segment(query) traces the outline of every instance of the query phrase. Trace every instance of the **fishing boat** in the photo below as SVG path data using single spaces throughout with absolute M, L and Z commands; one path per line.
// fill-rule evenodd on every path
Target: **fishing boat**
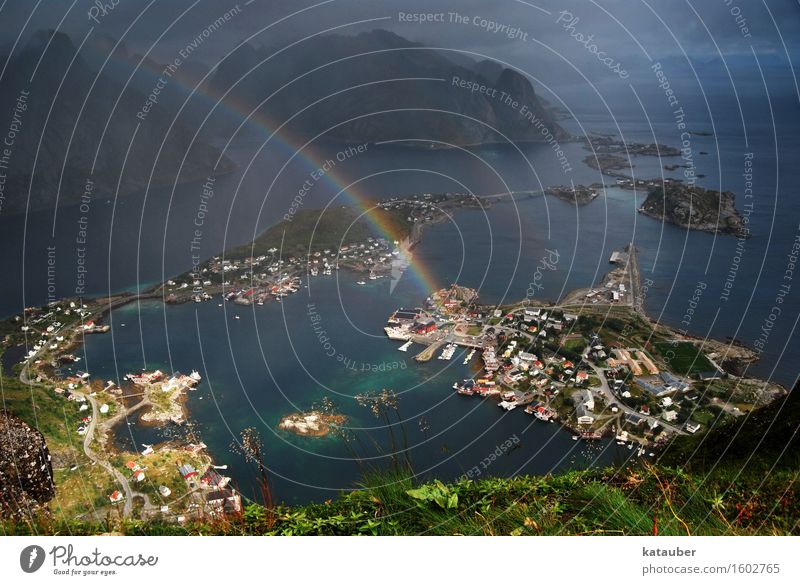
M 475 388 L 475 382 L 471 379 L 466 379 L 461 382 L 454 383 L 453 386 L 457 393 L 462 395 L 471 396 L 475 393 L 474 386 Z
M 406 341 L 410 338 L 407 329 L 397 327 L 385 327 L 384 330 L 389 339 Z

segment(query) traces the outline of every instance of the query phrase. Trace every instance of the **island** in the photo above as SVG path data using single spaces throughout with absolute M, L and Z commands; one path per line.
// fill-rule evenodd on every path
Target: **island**
M 639 209 L 639 212 L 650 217 L 668 222 L 685 228 L 746 238 L 750 237 L 745 221 L 735 205 L 735 194 L 731 192 L 722 192 L 695 186 L 690 186 L 675 182 L 662 182 L 660 185 L 650 190 L 646 199 Z
M 282 418 L 278 426 L 278 428 L 288 431 L 300 436 L 313 437 L 323 437 L 329 435 L 334 428 L 342 425 L 346 422 L 346 418 L 342 415 L 333 414 L 315 410 L 307 412 L 293 413 Z

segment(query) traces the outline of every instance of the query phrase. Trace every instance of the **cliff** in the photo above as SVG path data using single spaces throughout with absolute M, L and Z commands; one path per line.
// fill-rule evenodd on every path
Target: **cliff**
M 4 164 L 3 215 L 78 203 L 90 178 L 94 182 L 93 197 L 124 196 L 147 187 L 152 174 L 151 188 L 200 179 L 209 174 L 220 153 L 202 134 L 193 140 L 196 129 L 183 118 L 176 118 L 156 102 L 145 115 L 142 110 L 148 98 L 145 94 L 90 66 L 66 34 L 40 30 L 31 41 L 10 55 L 0 90 L 0 136 L 11 141 Z M 223 173 L 235 168 L 231 161 L 224 157 L 216 172 Z M 6 62 L 7 56 L 0 56 L 0 61 Z
M 11 518 L 28 518 L 38 509 L 55 496 L 55 489 L 49 451 L 42 434 L 11 413 L 0 410 L 0 516 Z
M 353 36 L 329 35 L 308 40 L 282 52 L 279 59 L 266 60 L 275 48 L 259 49 L 246 45 L 220 64 L 211 84 L 211 91 L 220 95 L 231 89 L 230 98 L 254 107 L 276 92 L 258 112 L 265 120 L 283 120 L 298 114 L 285 130 L 308 139 L 320 135 L 321 139 L 351 143 L 414 139 L 436 141 L 460 146 L 504 141 L 503 135 L 514 141 L 543 141 L 542 131 L 520 113 L 529 112 L 542 122 L 558 140 L 568 135 L 555 121 L 551 112 L 539 98 L 529 80 L 518 72 L 485 62 L 478 63 L 455 53 L 430 49 L 387 31 L 376 30 Z M 496 91 L 481 92 L 453 83 L 455 79 Z M 500 98 L 504 91 L 519 103 L 517 109 L 507 105 Z M 409 146 L 429 146 L 408 141 Z

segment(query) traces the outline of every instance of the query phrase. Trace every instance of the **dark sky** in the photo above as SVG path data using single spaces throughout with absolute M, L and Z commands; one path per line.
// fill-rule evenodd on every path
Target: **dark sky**
M 765 61 L 786 61 L 781 35 L 793 60 L 800 57 L 800 3 L 796 0 L 580 0 L 258 0 L 246 5 L 247 0 L 121 0 L 105 14 L 95 8 L 97 23 L 89 19 L 88 13 L 97 3 L 89 0 L 0 0 L 0 44 L 7 54 L 19 37 L 22 44 L 36 29 L 60 27 L 78 42 L 93 28 L 92 39 L 104 35 L 123 39 L 129 48 L 139 53 L 151 50 L 151 56 L 163 62 L 168 61 L 194 37 L 232 7 L 239 5 L 240 13 L 206 39 L 192 58 L 212 64 L 243 40 L 253 35 L 252 43 L 269 45 L 285 43 L 335 27 L 345 35 L 372 28 L 385 28 L 426 44 L 469 50 L 509 62 L 520 67 L 537 69 L 557 77 L 558 67 L 576 65 L 591 79 L 607 74 L 592 53 L 569 34 L 593 35 L 597 49 L 629 71 L 646 65 L 645 51 L 654 59 L 689 56 L 700 61 L 716 58 L 719 50 L 727 59 L 751 58 L 751 45 Z M 400 13 L 444 13 L 445 22 L 399 23 Z M 519 28 L 525 40 L 487 29 L 490 22 Z M 579 19 L 569 31 L 556 22 L 562 10 Z M 451 11 L 467 18 L 467 25 L 450 22 Z M 745 25 L 750 36 L 745 37 L 739 25 Z M 105 0 L 104 4 L 110 8 L 113 0 Z M 359 24 L 354 22 L 385 18 Z

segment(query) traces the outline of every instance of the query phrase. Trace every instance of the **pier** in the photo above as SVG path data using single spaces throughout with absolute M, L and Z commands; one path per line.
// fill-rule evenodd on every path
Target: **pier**
M 429 344 L 423 351 L 416 355 L 414 359 L 419 362 L 426 362 L 430 360 L 436 353 L 438 349 L 445 345 L 445 340 L 441 339 Z

